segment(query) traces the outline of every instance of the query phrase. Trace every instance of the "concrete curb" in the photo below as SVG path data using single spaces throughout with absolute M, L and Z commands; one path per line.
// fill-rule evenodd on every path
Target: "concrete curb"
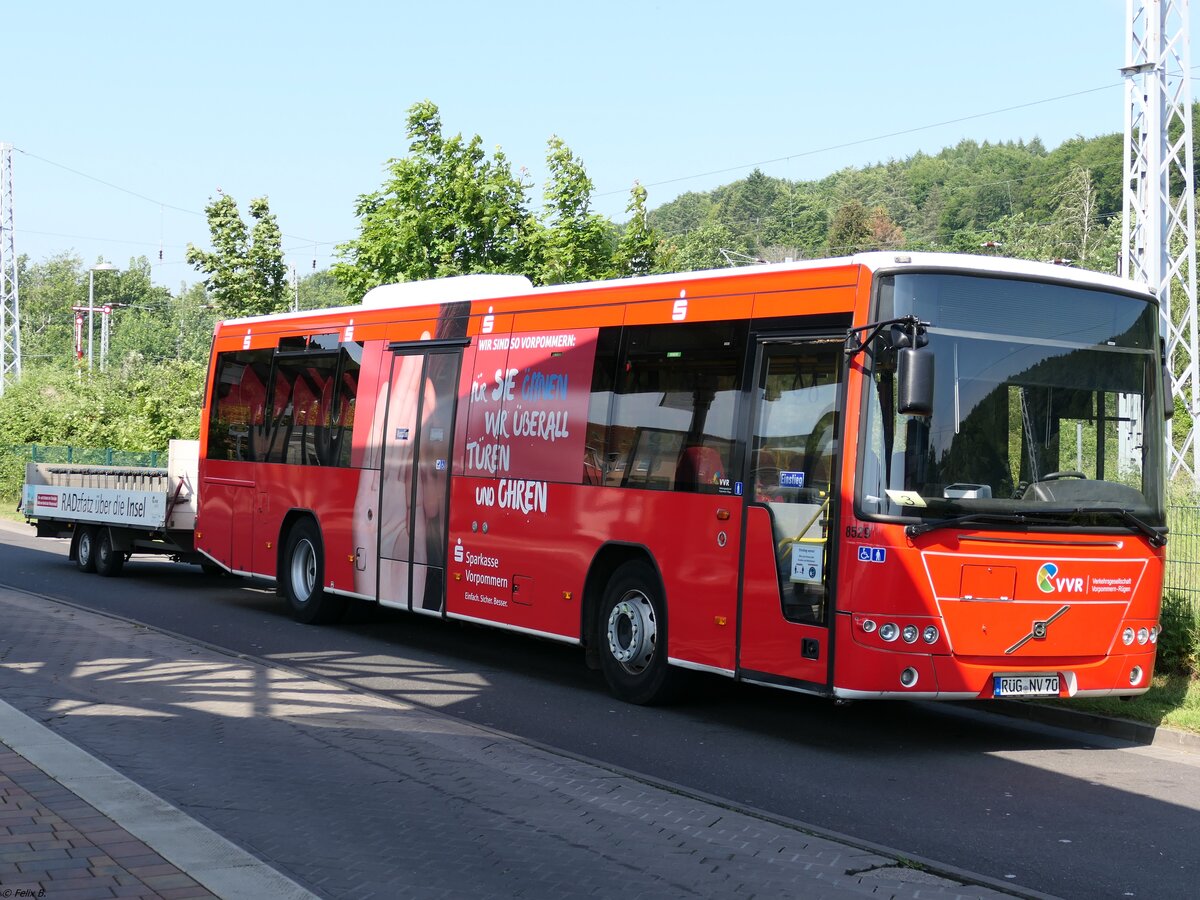
M 1092 734 L 1143 745 L 1174 748 L 1192 752 L 1200 752 L 1200 734 L 1164 726 L 1158 726 L 1121 718 L 1105 716 L 1089 712 L 1026 702 L 1001 700 L 969 704 L 974 709 L 1074 731 Z

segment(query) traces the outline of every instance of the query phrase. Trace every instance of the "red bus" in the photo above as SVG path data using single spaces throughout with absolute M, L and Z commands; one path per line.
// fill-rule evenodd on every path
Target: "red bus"
M 688 669 L 839 699 L 1129 695 L 1146 691 L 1153 668 L 1164 557 L 1164 357 L 1155 298 L 1127 281 L 1057 266 L 943 254 L 868 253 L 848 258 L 538 288 L 519 276 L 473 276 L 377 287 L 358 306 L 226 321 L 217 326 L 203 413 L 196 548 L 227 571 L 273 582 L 301 622 L 332 622 L 352 598 L 580 645 L 619 698 L 641 704 L 665 699 Z

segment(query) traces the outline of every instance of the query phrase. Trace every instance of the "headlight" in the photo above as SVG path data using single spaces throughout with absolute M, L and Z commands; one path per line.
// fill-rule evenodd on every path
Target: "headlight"
M 937 628 L 931 624 L 925 627 L 922 637 L 925 643 L 930 644 L 936 643 L 939 637 L 939 632 Z
M 1142 626 L 1137 633 L 1137 641 L 1139 645 L 1145 645 L 1149 640 L 1149 630 Z
M 1126 627 L 1122 634 L 1122 640 L 1125 645 L 1128 646 L 1132 644 L 1135 638 L 1135 634 L 1132 627 Z
M 919 630 L 916 625 L 911 624 L 904 626 L 902 632 L 903 641 L 910 644 L 916 643 L 919 635 Z
M 871 619 L 866 619 L 862 621 L 861 626 L 863 631 L 868 634 L 873 633 L 876 629 L 877 625 L 875 621 Z
M 895 641 L 899 634 L 899 629 L 897 625 L 889 622 L 884 624 L 879 627 L 879 637 L 886 642 L 890 642 Z

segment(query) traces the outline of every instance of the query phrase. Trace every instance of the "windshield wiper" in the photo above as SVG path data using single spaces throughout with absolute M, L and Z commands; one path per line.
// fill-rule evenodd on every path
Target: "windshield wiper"
M 914 537 L 944 528 L 972 524 L 1009 524 L 1027 527 L 1029 523 L 1024 513 L 1014 512 L 1010 513 L 990 512 L 992 513 L 975 512 L 939 520 L 906 526 L 905 531 L 907 536 Z
M 1152 547 L 1166 546 L 1167 536 L 1164 529 L 1154 527 L 1127 509 L 1120 507 L 1075 507 L 1073 508 L 1031 509 L 1009 513 L 970 513 L 933 522 L 927 522 L 906 526 L 905 533 L 911 538 L 943 528 L 973 524 L 1008 524 L 1029 527 L 1031 520 L 1058 525 L 1069 525 L 1069 517 L 1080 515 L 1108 515 L 1115 516 L 1131 529 L 1147 537 Z
M 1152 547 L 1161 547 L 1167 544 L 1166 528 L 1156 528 L 1145 521 L 1126 508 L 1120 507 L 1077 507 L 1072 509 L 1046 510 L 1029 510 L 1034 515 L 1039 515 L 1043 512 L 1049 515 L 1110 515 L 1119 519 L 1131 529 L 1147 537 Z

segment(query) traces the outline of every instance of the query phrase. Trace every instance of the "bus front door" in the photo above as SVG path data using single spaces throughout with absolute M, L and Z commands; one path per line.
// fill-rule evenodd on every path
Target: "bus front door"
M 461 348 L 420 350 L 409 347 L 396 351 L 392 364 L 384 430 L 379 525 L 379 600 L 383 605 L 398 606 L 433 615 L 442 615 L 444 608 L 444 579 L 449 492 L 450 456 Z
M 829 683 L 830 632 L 829 543 L 832 506 L 838 496 L 834 482 L 843 338 L 761 338 L 757 349 L 755 393 L 748 434 L 741 621 L 738 664 L 740 678 L 825 692 Z

